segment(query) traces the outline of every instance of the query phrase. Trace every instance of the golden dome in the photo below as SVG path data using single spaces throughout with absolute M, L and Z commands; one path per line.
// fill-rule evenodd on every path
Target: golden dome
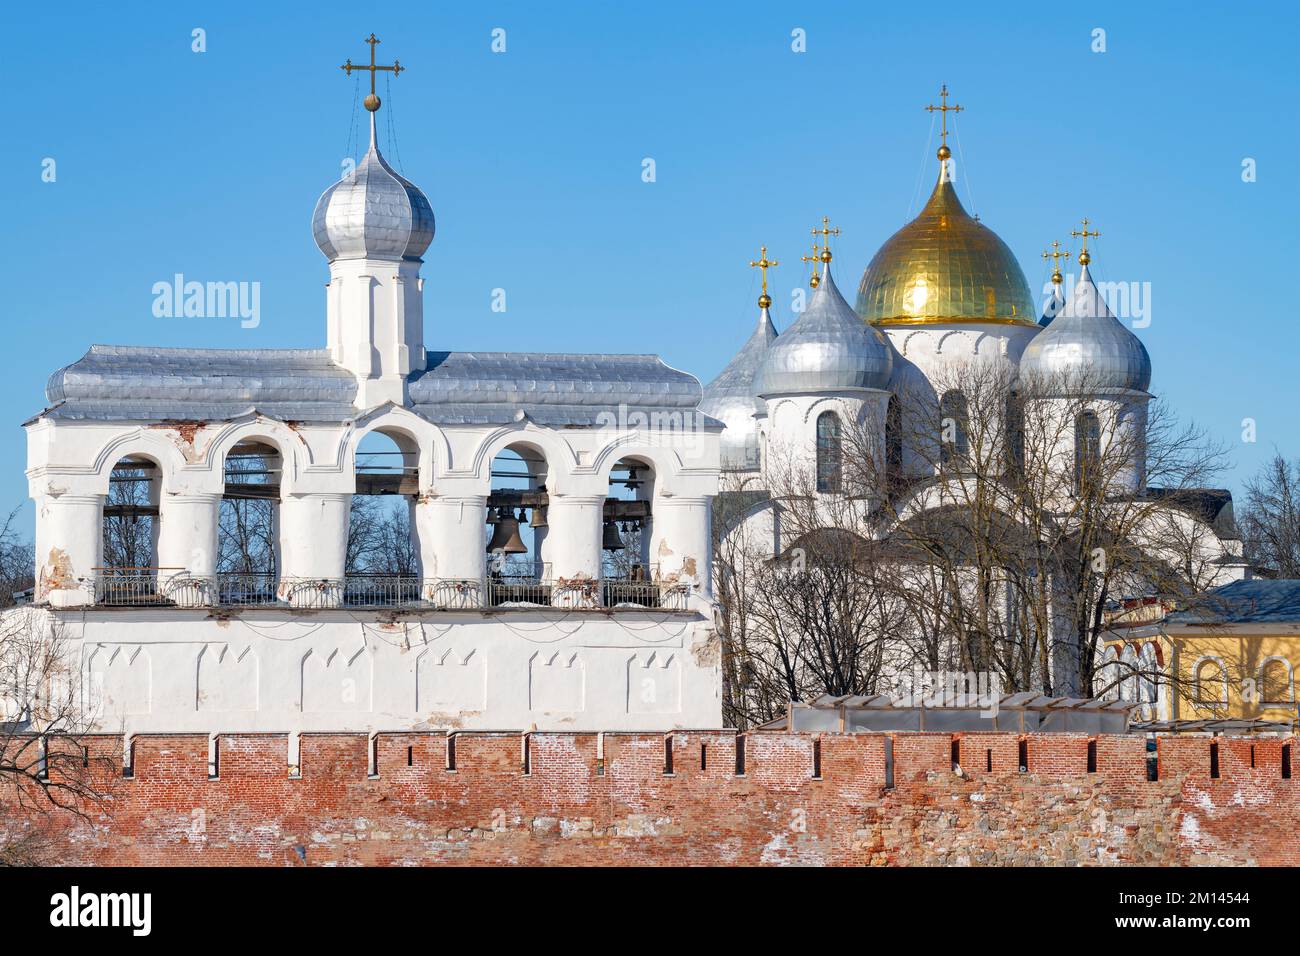
M 1027 280 L 1009 247 L 991 230 L 965 212 L 948 177 L 945 163 L 936 187 L 919 215 L 888 239 L 872 259 L 861 280 L 856 305 L 857 314 L 872 325 L 914 325 L 959 322 L 997 322 L 1035 326 L 1033 307 Z

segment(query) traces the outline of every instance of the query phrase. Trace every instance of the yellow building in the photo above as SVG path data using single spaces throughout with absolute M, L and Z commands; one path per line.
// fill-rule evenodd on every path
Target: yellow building
M 1193 607 L 1160 616 L 1154 621 L 1144 620 L 1141 612 L 1129 617 L 1121 616 L 1111 623 L 1104 648 L 1097 690 L 1106 697 L 1147 703 L 1144 716 L 1165 721 L 1225 718 L 1260 719 L 1290 723 L 1297 719 L 1295 671 L 1300 662 L 1300 580 L 1252 580 L 1238 581 L 1208 593 Z

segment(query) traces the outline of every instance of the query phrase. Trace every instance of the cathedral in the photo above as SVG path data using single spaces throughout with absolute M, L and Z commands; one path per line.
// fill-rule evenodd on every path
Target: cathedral
M 1144 446 L 1152 366 L 1142 342 L 1111 313 L 1088 271 L 1086 220 L 1077 281 L 1038 310 L 1011 249 L 958 201 L 945 134 L 934 191 L 918 216 L 886 241 L 865 269 L 853 307 L 835 283 L 829 220 L 814 235 L 812 291 L 798 317 L 779 334 L 772 320 L 765 273 L 755 330 L 708 388 L 654 356 L 448 352 L 426 343 L 421 265 L 435 243 L 435 216 L 425 193 L 390 166 L 375 141 L 375 71 L 372 34 L 369 71 L 370 146 L 354 169 L 323 192 L 311 218 L 312 235 L 328 266 L 324 348 L 205 351 L 98 345 L 48 379 L 46 407 L 27 421 L 29 492 L 36 504 L 36 609 L 82 661 L 86 700 L 99 730 L 124 733 L 363 732 L 410 729 L 659 731 L 723 727 L 721 609 L 714 591 L 719 550 L 745 540 L 745 561 L 778 564 L 818 540 L 807 520 L 867 540 L 888 540 L 898 528 L 949 508 L 970 464 L 1012 432 L 1004 415 L 993 440 L 973 420 L 978 397 L 959 383 L 968 368 L 991 369 L 1069 424 L 1069 436 L 1042 446 L 1016 432 L 1021 473 L 1043 454 L 1052 473 L 1078 472 L 1106 450 Z M 376 495 L 401 504 L 402 563 L 362 568 L 352 554 L 360 507 Z M 1165 509 L 1205 533 L 1197 542 L 1220 584 L 1244 573 L 1226 501 L 1208 513 L 1180 497 Z M 1106 478 L 1114 495 L 1152 501 L 1141 459 L 1133 456 Z M 889 507 L 854 463 L 870 460 L 892 478 Z M 386 440 L 390 464 L 375 468 L 362 442 Z

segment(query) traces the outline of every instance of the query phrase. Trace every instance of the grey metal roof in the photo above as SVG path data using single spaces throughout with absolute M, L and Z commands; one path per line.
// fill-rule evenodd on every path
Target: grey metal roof
M 759 368 L 777 334 L 767 308 L 761 308 L 756 329 L 732 360 L 704 390 L 700 407 L 703 412 L 723 422 L 726 427 L 721 439 L 721 462 L 724 470 L 757 470 L 760 466 L 759 437 L 757 423 L 754 417 L 755 401 L 754 381 Z
M 52 374 L 47 383 L 48 417 L 69 420 L 222 420 L 238 417 L 253 408 L 284 420 L 341 421 L 353 418 L 356 381 L 348 371 L 333 363 L 326 349 L 292 350 L 214 350 L 94 345 L 80 360 Z
M 803 313 L 769 348 L 757 376 L 755 387 L 757 395 L 798 394 L 847 388 L 887 388 L 892 368 L 892 352 L 883 334 L 863 321 L 845 300 L 835 285 L 828 263 L 822 279 Z
M 1203 596 L 1194 606 L 1170 614 L 1167 619 L 1168 624 L 1194 625 L 1199 624 L 1223 624 L 1300 623 L 1300 580 L 1288 579 L 1252 579 L 1238 581 L 1212 590 Z
M 1115 317 L 1084 266 L 1071 296 L 1061 310 L 1030 342 L 1021 357 L 1019 365 L 1021 377 L 1072 390 L 1077 387 L 1091 394 L 1132 391 L 1145 392 L 1151 382 L 1151 363 L 1147 351 L 1139 338 Z
M 52 374 L 47 385 L 47 417 L 66 420 L 227 420 L 255 410 L 286 421 L 345 422 L 356 416 L 354 375 L 332 361 L 327 350 L 207 350 L 96 345 L 80 360 Z M 410 408 L 437 424 L 505 424 L 525 416 L 539 424 L 561 427 L 609 424 L 611 415 L 635 428 L 641 415 L 647 424 L 667 428 L 718 428 L 721 423 L 697 412 L 702 387 L 695 377 L 667 366 L 657 356 L 481 352 L 429 352 L 428 370 L 410 378 Z
M 321 194 L 313 214 L 313 234 L 318 245 L 328 260 L 344 258 L 374 258 L 385 259 L 418 258 L 426 251 L 434 236 L 435 224 L 432 208 L 422 191 L 391 168 L 375 145 L 372 113 L 371 147 L 356 168 Z

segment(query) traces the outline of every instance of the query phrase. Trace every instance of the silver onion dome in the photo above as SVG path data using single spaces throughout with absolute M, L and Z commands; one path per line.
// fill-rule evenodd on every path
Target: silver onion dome
M 757 470 L 760 466 L 760 445 L 755 413 L 755 377 L 772 343 L 778 337 L 768 310 L 763 307 L 755 330 L 733 359 L 704 390 L 700 406 L 702 412 L 723 422 L 726 427 L 721 437 L 721 463 L 724 471 Z
M 892 367 L 892 352 L 882 333 L 865 323 L 845 300 L 835 285 L 827 262 L 821 281 L 800 318 L 787 329 L 768 350 L 756 380 L 755 394 L 763 396 L 855 388 L 884 389 L 889 384 Z
M 1116 318 L 1094 283 L 1085 264 L 1081 270 L 1078 282 L 1062 308 L 1026 347 L 1019 364 L 1021 378 L 1039 382 L 1051 388 L 1092 393 L 1119 391 L 1145 392 L 1149 387 L 1152 369 L 1148 352 L 1138 337 Z
M 313 216 L 313 230 L 315 241 L 328 260 L 352 258 L 396 259 L 417 259 L 426 251 L 434 236 L 435 222 L 431 205 L 422 191 L 391 168 L 379 151 L 375 140 L 374 119 L 372 113 L 370 147 L 358 166 L 348 175 L 328 188 L 317 202 Z

